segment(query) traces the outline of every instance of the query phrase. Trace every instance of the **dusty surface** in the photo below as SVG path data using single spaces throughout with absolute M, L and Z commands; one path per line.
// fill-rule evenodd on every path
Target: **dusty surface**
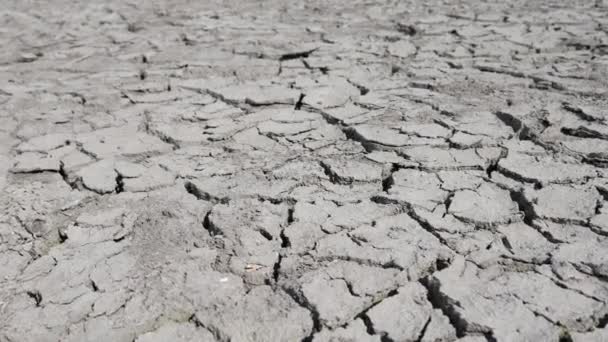
M 608 341 L 608 9 L 590 1 L 364 1 L 173 1 L 165 3 L 148 1 L 1 1 L 0 24 L 0 341 L 461 341 Z

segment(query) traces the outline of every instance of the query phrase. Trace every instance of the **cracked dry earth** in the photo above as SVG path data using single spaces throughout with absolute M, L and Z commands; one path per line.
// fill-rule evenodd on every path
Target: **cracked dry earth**
M 245 1 L 105 1 L 5 1 L 0 12 L 0 293 L 0 341 L 316 341 L 460 341 L 608 341 L 608 8 L 590 1 Z

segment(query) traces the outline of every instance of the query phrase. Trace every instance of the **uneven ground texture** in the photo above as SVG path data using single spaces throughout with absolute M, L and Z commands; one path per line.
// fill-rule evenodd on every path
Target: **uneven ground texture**
M 0 341 L 128 341 L 417 341 L 421 342 L 544 341 L 608 341 L 608 7 L 588 1 L 266 1 L 2 1 L 0 12 Z

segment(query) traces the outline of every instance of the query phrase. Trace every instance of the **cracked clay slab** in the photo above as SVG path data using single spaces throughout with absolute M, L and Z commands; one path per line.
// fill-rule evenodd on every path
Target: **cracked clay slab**
M 580 1 L 379 1 L 287 1 L 271 0 L 217 1 L 56 1 L 3 1 L 0 17 L 0 219 L 0 342 L 164 342 L 168 341 L 241 342 L 607 342 L 608 335 L 608 0 Z

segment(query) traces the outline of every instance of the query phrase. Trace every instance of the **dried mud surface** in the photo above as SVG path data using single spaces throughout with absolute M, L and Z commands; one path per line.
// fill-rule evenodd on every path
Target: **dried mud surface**
M 52 1 L 3 1 L 0 13 L 0 234 L 0 341 L 367 341 L 470 342 L 495 341 L 608 341 L 608 8 L 599 1 L 183 1 Z

